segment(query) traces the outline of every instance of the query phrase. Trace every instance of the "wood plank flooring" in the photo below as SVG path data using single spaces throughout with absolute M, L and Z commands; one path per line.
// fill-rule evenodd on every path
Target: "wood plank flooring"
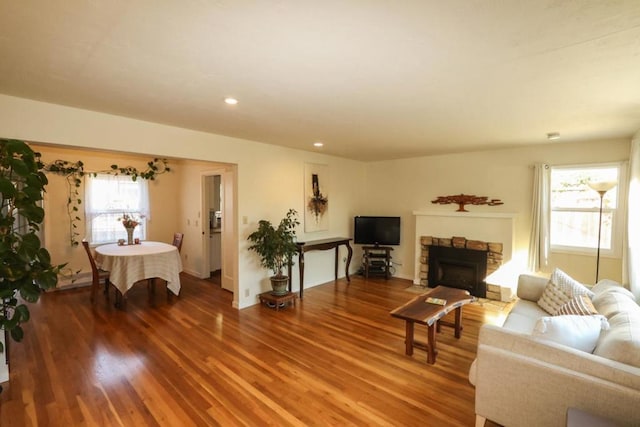
M 467 380 L 468 369 L 475 356 L 478 330 L 483 322 L 501 322 L 500 315 L 473 304 L 463 307 L 463 337 L 457 341 L 448 327 L 438 337 L 439 352 L 435 366 L 426 364 L 426 352 L 417 349 L 412 358 L 404 355 L 404 322 L 389 315 L 389 311 L 416 295 L 406 290 L 410 283 L 406 280 L 353 277 L 350 286 L 343 280 L 305 289 L 305 299 L 279 312 L 259 305 L 239 311 L 231 308 L 231 294 L 210 282 L 183 275 L 181 296 L 168 302 L 160 286 L 152 303 L 148 299 L 145 285 L 139 284 L 129 293 L 126 313 L 116 309 L 101 295 L 94 306 L 90 305 L 88 288 L 46 294 L 31 308 L 32 318 L 25 326 L 25 341 L 10 344 L 10 379 L 0 397 L 0 426 L 196 426 L 273 425 L 277 426 L 330 425 L 423 426 L 472 426 L 474 422 L 474 390 Z M 426 328 L 416 326 L 417 337 L 426 338 Z

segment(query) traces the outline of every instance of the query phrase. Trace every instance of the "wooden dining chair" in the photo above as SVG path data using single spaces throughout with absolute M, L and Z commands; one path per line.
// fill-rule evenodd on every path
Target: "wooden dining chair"
M 176 247 L 177 247 L 178 250 L 180 253 L 184 235 L 183 233 L 174 233 L 174 235 L 172 245 Z
M 102 270 L 98 268 L 94 257 L 90 249 L 88 241 L 83 238 L 82 244 L 88 256 L 92 271 L 92 284 L 91 295 L 90 299 L 92 303 L 94 302 L 96 289 L 100 286 L 100 282 L 104 279 L 104 292 L 108 301 L 109 297 L 108 290 L 109 286 L 109 272 Z

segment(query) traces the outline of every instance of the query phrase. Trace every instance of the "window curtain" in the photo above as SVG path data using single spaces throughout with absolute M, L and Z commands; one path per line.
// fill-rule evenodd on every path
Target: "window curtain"
M 145 225 L 150 218 L 148 187 L 147 180 L 139 179 L 134 182 L 130 176 L 122 175 L 100 174 L 95 175 L 87 174 L 85 184 L 85 211 L 87 238 L 90 242 L 104 242 L 115 241 L 119 238 L 126 237 L 126 232 L 118 220 L 124 213 L 144 218 L 142 224 L 136 228 L 136 235 L 143 238 L 146 234 Z
M 623 272 L 623 281 L 628 284 L 630 289 L 639 300 L 640 298 L 640 131 L 632 139 L 629 166 L 628 204 L 627 219 L 627 232 L 626 253 L 623 260 L 624 267 Z
M 528 269 L 532 272 L 536 272 L 548 265 L 549 247 L 549 232 L 550 212 L 549 208 L 550 198 L 550 169 L 548 164 L 534 164 L 534 172 L 532 210 L 531 216 L 532 220 L 528 261 Z

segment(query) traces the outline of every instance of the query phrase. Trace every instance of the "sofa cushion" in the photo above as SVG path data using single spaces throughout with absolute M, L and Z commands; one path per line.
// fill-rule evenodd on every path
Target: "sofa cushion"
M 545 288 L 541 297 L 537 302 L 547 313 L 552 314 L 556 313 L 560 308 L 564 304 L 574 297 L 580 295 L 586 295 L 591 298 L 595 295 L 590 290 L 561 270 L 556 268 L 553 272 L 548 283 Z
M 594 315 L 598 313 L 593 304 L 590 298 L 586 295 L 578 295 L 564 304 L 560 308 L 554 315 Z
M 531 334 L 537 320 L 541 317 L 549 315 L 535 302 L 521 299 L 517 301 L 504 322 L 503 327 L 510 330 L 527 334 Z
M 597 311 L 608 319 L 609 319 L 619 313 L 626 312 L 636 312 L 640 311 L 640 306 L 632 299 L 625 294 L 617 291 L 607 291 L 597 294 L 593 299 L 593 303 Z
M 562 315 L 560 316 L 548 316 L 538 319 L 535 325 L 532 335 L 539 338 L 551 341 L 590 353 L 593 351 L 597 343 L 602 329 L 607 329 L 609 326 L 605 317 L 601 315 L 581 316 L 583 315 Z
M 620 293 L 635 301 L 637 301 L 633 293 L 629 290 L 624 287 L 619 283 L 608 279 L 604 279 L 599 281 L 596 285 L 591 288 L 595 295 L 594 298 L 595 298 L 604 293 L 609 292 L 615 292 Z
M 477 357 L 472 363 L 469 370 L 468 379 L 471 385 L 475 387 L 476 383 L 477 375 L 477 365 L 476 367 L 477 361 Z
M 603 333 L 594 351 L 594 354 L 603 357 L 640 368 L 640 309 L 636 310 L 624 311 L 615 314 L 609 319 L 610 329 Z

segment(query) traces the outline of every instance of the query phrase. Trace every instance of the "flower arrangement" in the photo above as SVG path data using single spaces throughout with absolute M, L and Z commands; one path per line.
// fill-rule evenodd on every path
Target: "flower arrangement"
M 134 228 L 141 223 L 142 218 L 144 218 L 143 214 L 139 218 L 135 218 L 133 215 L 129 214 L 123 213 L 122 217 L 118 218 L 118 220 L 122 222 L 123 226 L 126 228 Z

